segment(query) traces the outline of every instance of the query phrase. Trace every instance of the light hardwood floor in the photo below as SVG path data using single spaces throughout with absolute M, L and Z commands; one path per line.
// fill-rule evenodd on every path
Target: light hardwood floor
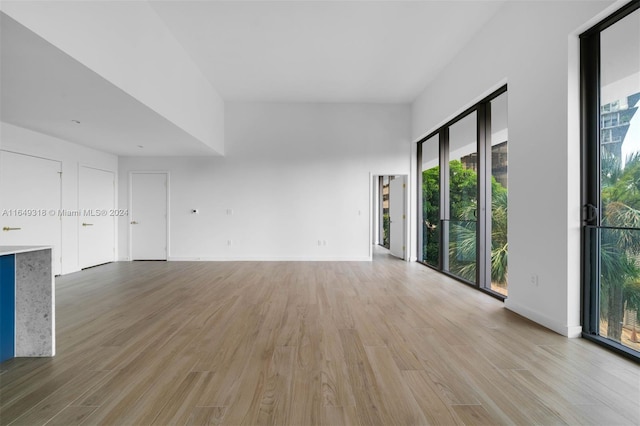
M 501 302 L 420 266 L 378 254 L 374 262 L 230 262 L 226 263 L 156 262 L 113 263 L 56 279 L 58 354 L 54 359 L 16 359 L 0 364 L 0 423 L 13 425 L 142 424 L 410 425 L 415 424 L 586 424 L 603 425 L 640 423 L 640 367 L 582 339 L 566 339 L 506 310 Z

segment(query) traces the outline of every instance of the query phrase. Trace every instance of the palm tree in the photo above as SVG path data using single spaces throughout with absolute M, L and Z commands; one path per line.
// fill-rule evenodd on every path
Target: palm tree
M 508 250 L 507 227 L 508 199 L 507 189 L 497 182 L 492 182 L 492 205 L 491 260 L 491 281 L 501 287 L 506 287 L 508 276 Z
M 607 323 L 606 337 L 621 342 L 624 310 L 634 310 L 637 316 L 640 306 L 640 153 L 628 157 L 624 168 L 614 156 L 603 149 L 601 159 L 601 196 L 603 209 L 602 218 L 602 226 L 609 227 L 600 230 L 600 318 Z
M 508 199 L 508 191 L 492 177 L 492 207 L 491 211 L 492 217 L 491 244 L 491 282 L 506 289 L 508 277 L 508 250 L 507 227 Z M 476 251 L 476 221 L 454 223 L 451 226 L 451 238 L 449 250 L 451 259 L 468 259 L 468 262 L 450 262 L 451 271 L 470 281 L 475 281 L 476 267 L 475 261 Z M 470 218 L 474 216 L 477 206 L 476 200 L 464 208 L 463 218 Z
M 476 269 L 476 243 L 477 175 L 474 170 L 466 169 L 459 160 L 452 160 L 450 164 L 450 192 L 449 251 L 449 271 L 469 281 L 475 281 Z M 491 257 L 492 283 L 506 288 L 508 275 L 507 208 L 508 191 L 492 177 L 492 237 Z M 440 199 L 439 176 L 439 166 L 423 171 L 423 255 L 426 262 L 435 266 L 439 264 L 438 260 L 439 246 L 439 205 Z

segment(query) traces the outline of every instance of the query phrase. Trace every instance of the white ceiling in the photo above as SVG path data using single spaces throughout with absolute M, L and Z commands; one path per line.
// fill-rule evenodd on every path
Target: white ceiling
M 420 92 L 493 15 L 505 2 L 496 0 L 452 1 L 166 1 L 152 1 L 151 5 L 185 49 L 225 100 L 305 102 L 412 102 Z
M 0 13 L 0 117 L 2 121 L 117 155 L 128 156 L 153 155 L 163 156 L 180 155 L 214 155 L 211 149 L 167 120 L 6 15 Z
M 503 4 L 505 0 L 441 1 L 432 0 L 342 1 L 281 1 L 151 0 L 152 7 L 225 101 L 308 102 L 374 102 L 407 103 L 413 100 Z M 117 155 L 179 156 L 215 155 L 208 147 L 138 101 L 4 14 L 0 13 L 1 40 L 0 118 L 4 121 Z

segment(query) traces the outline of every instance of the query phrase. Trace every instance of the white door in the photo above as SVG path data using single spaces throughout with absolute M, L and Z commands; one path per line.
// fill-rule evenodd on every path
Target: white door
M 115 222 L 116 218 L 115 203 L 115 174 L 110 171 L 101 170 L 80 165 L 79 174 L 79 210 L 81 214 L 78 221 L 79 233 L 79 264 L 81 269 L 114 261 L 115 249 Z
M 54 274 L 58 276 L 61 272 L 61 219 L 59 215 L 61 207 L 61 162 L 57 161 L 4 151 L 0 151 L 0 224 L 3 228 L 0 232 L 0 245 L 52 246 L 53 268 Z
M 132 172 L 131 176 L 130 197 L 130 212 L 131 260 L 167 260 L 167 209 L 168 177 L 167 173 L 154 173 Z
M 390 228 L 390 248 L 391 254 L 401 259 L 405 259 L 405 226 L 406 222 L 405 201 L 405 176 L 397 176 L 390 182 L 389 191 L 389 206 Z

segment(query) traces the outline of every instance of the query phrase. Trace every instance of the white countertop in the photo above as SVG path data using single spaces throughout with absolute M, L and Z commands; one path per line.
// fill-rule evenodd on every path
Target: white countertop
M 50 246 L 0 246 L 0 256 L 29 252 L 43 250 L 53 248 Z

